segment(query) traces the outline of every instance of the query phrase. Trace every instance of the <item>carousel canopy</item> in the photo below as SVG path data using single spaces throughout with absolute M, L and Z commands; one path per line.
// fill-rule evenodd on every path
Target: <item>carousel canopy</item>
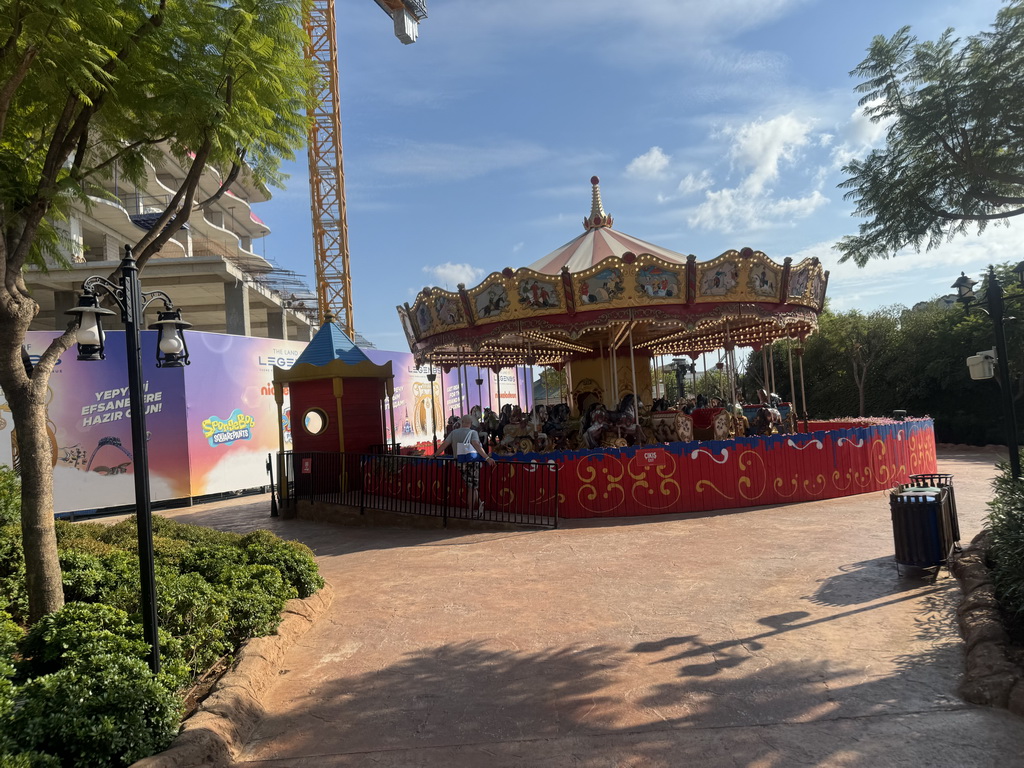
M 592 211 L 584 221 L 584 233 L 531 266 L 494 272 L 472 289 L 459 284 L 457 292 L 427 287 L 412 302 L 397 309 L 417 364 L 431 363 L 442 366 L 475 365 L 497 368 L 522 364 L 558 364 L 628 348 L 642 354 L 698 355 L 718 349 L 747 346 L 756 348 L 781 338 L 803 339 L 817 328 L 817 318 L 824 304 L 828 275 L 816 258 L 793 264 L 789 257 L 781 264 L 750 248 L 729 250 L 706 263 L 612 230 L 612 218 L 602 208 L 598 178 L 592 178 Z
M 686 263 L 686 256 L 612 229 L 613 218 L 605 213 L 600 196 L 599 180 L 596 176 L 591 179 L 593 189 L 591 215 L 584 219 L 584 233 L 546 256 L 529 265 L 527 269 L 543 274 L 558 275 L 564 267 L 571 273 L 582 272 L 613 256 L 621 257 L 626 253 L 654 255 L 669 263 L 682 264 Z

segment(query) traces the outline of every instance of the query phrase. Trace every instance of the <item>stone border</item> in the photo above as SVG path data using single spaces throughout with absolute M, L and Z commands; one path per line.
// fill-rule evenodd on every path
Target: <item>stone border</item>
M 326 584 L 320 591 L 306 599 L 294 599 L 287 602 L 282 612 L 282 621 L 275 635 L 250 639 L 242 648 L 233 666 L 217 683 L 211 693 L 182 725 L 182 730 L 167 750 L 134 763 L 130 768 L 190 768 L 194 766 L 217 768 L 230 765 L 255 728 L 265 712 L 262 703 L 263 695 L 276 679 L 285 653 L 331 605 L 334 595 L 330 584 Z
M 1005 708 L 1016 715 L 1024 716 L 1024 671 L 1008 658 L 1006 650 L 1009 638 L 1004 628 L 986 558 L 989 542 L 989 532 L 985 529 L 972 540 L 971 544 L 951 560 L 950 569 L 961 585 L 962 599 L 957 611 L 957 619 L 966 647 L 966 662 L 965 677 L 959 688 L 960 695 L 969 702 L 986 706 Z

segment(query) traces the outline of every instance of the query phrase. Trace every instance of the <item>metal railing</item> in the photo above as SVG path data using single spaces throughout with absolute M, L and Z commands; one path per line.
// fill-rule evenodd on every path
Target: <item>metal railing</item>
M 473 519 L 521 525 L 558 528 L 558 464 L 499 460 L 493 467 L 481 462 L 462 464 L 451 458 L 406 456 L 390 454 L 361 454 L 289 451 L 280 455 L 282 504 L 306 501 L 357 507 L 362 514 L 368 509 L 442 518 L 446 526 L 448 519 Z

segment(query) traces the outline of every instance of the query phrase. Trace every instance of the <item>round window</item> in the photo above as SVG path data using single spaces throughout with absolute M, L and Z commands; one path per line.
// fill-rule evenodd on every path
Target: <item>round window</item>
M 327 427 L 328 421 L 326 413 L 322 410 L 318 408 L 314 408 L 307 411 L 303 420 L 303 425 L 306 432 L 312 435 L 319 435 L 323 433 Z

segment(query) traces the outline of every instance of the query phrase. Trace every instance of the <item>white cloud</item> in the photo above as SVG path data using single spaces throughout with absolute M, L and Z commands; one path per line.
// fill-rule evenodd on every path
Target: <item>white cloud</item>
M 797 149 L 809 143 L 808 136 L 813 126 L 811 120 L 800 120 L 790 113 L 765 121 L 754 121 L 736 129 L 728 128 L 722 133 L 735 139 L 729 154 L 735 167 L 750 171 L 742 185 L 746 192 L 757 194 L 778 177 L 780 161 L 792 162 L 797 158 Z
M 633 159 L 626 168 L 626 176 L 643 179 L 654 179 L 663 177 L 669 165 L 671 157 L 665 154 L 661 147 L 655 145 L 647 152 Z
M 691 227 L 724 232 L 757 228 L 773 228 L 790 225 L 795 219 L 804 219 L 829 202 L 820 190 L 824 181 L 823 175 L 819 173 L 811 177 L 813 188 L 802 194 L 776 194 L 775 187 L 779 185 L 782 169 L 794 166 L 800 174 L 806 175 L 801 150 L 806 147 L 820 146 L 820 140 L 812 134 L 813 120 L 798 118 L 792 113 L 765 120 L 755 120 L 736 127 L 729 126 L 719 131 L 718 136 L 732 141 L 726 153 L 734 169 L 745 173 L 734 186 L 715 190 L 710 188 L 710 174 L 706 171 L 697 180 L 689 176 L 680 183 L 680 191 L 705 191 L 703 202 L 689 213 L 688 222 Z
M 697 176 L 691 173 L 686 175 L 679 183 L 677 189 L 680 194 L 685 195 L 689 195 L 697 193 L 710 188 L 713 184 L 713 180 L 708 170 L 704 170 Z
M 707 192 L 704 201 L 688 219 L 689 226 L 728 233 L 741 229 L 768 228 L 790 225 L 793 220 L 805 218 L 830 201 L 819 191 L 814 190 L 806 196 L 797 198 L 772 198 L 767 195 L 748 194 L 745 189 L 723 189 Z
M 471 287 L 480 281 L 486 273 L 482 270 L 466 263 L 455 264 L 450 262 L 437 265 L 423 267 L 423 272 L 429 275 L 439 286 L 449 290 L 455 290 L 456 286 L 461 283 Z

